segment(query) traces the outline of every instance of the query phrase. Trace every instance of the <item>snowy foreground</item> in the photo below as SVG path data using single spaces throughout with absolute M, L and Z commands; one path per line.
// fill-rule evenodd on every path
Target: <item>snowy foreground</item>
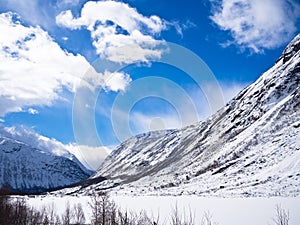
M 275 197 L 271 198 L 215 198 L 191 196 L 179 196 L 175 197 L 169 196 L 163 196 L 159 197 L 155 196 L 112 196 L 111 197 L 121 209 L 138 213 L 142 210 L 145 210 L 150 217 L 156 218 L 159 211 L 159 222 L 166 222 L 170 221 L 172 213 L 176 206 L 176 204 L 180 215 L 188 217 L 191 211 L 194 215 L 196 224 L 200 224 L 201 219 L 206 211 L 212 215 L 213 220 L 220 225 L 270 225 L 275 223 L 271 219 L 275 217 L 275 211 L 276 205 L 280 205 L 283 209 L 288 210 L 290 217 L 290 225 L 300 225 L 300 215 L 299 211 L 300 207 L 300 197 L 290 198 Z M 53 206 L 58 214 L 64 212 L 67 201 L 71 205 L 81 203 L 85 212 L 86 223 L 90 223 L 91 214 L 91 210 L 89 205 L 90 197 L 84 196 L 77 197 L 73 196 L 56 197 L 54 196 L 34 196 L 30 197 L 26 197 L 28 204 L 39 210 L 44 206 L 49 207 Z

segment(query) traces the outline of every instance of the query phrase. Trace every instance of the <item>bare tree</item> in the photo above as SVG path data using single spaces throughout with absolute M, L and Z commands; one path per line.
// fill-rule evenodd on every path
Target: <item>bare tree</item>
M 128 214 L 127 210 L 125 213 L 121 213 L 123 212 L 119 210 L 118 213 L 119 225 L 128 225 L 130 220 Z
M 28 212 L 28 207 L 27 207 L 25 199 L 23 198 L 19 199 L 19 197 L 13 204 L 12 202 L 14 210 L 13 215 L 13 220 L 15 221 L 15 225 L 16 223 L 21 224 L 26 224 L 28 220 L 29 217 Z
M 288 225 L 289 223 L 289 211 L 284 210 L 286 209 L 281 208 L 281 206 L 280 205 L 276 205 L 276 215 L 274 219 L 273 217 L 274 224 L 277 225 Z
M 213 221 L 213 217 L 211 213 L 209 212 L 211 211 L 206 211 L 206 213 L 205 211 L 201 221 L 201 225 L 218 225 L 218 223 Z
M 160 217 L 158 212 L 157 217 L 154 217 L 152 214 L 152 217 L 153 225 L 157 225 L 160 224 L 159 220 L 160 222 Z M 164 224 L 164 223 L 163 222 L 163 224 Z
M 177 202 L 176 204 L 172 211 L 171 222 L 172 225 L 182 225 L 181 216 L 178 209 Z
M 75 204 L 73 209 L 74 219 L 74 223 L 77 225 L 84 224 L 85 222 L 85 217 L 83 209 L 81 203 L 77 203 L 79 204 Z
M 28 222 L 28 225 L 31 225 L 42 224 L 43 219 L 42 215 L 43 216 L 40 212 L 32 208 L 30 209 L 29 210 L 29 214 L 30 214 Z
M 92 210 L 92 216 L 91 220 L 92 224 L 96 225 L 100 224 L 101 219 L 100 218 L 100 211 L 101 207 L 100 200 L 99 196 L 95 193 L 93 193 L 91 197 L 91 202 L 90 200 L 89 204 Z
M 3 188 L 1 188 L 0 191 L 0 224 L 11 224 L 11 219 L 9 215 L 11 215 L 13 211 L 13 208 L 11 204 L 10 205 L 10 200 L 7 191 Z
M 45 215 L 45 217 L 43 219 L 42 225 L 50 225 L 50 221 L 49 220 L 48 215 Z
M 53 201 L 51 204 L 47 206 L 47 214 L 49 218 L 49 223 L 51 224 L 55 224 L 56 218 L 56 211 L 55 206 Z
M 143 225 L 147 224 L 150 225 L 154 223 L 152 220 L 152 219 L 149 218 L 145 210 L 144 210 L 140 212 L 136 218 L 135 220 L 134 218 L 135 224 L 136 225 Z
M 117 224 L 116 218 L 117 214 L 117 209 L 115 203 L 109 199 L 109 197 L 105 192 L 102 192 L 98 193 L 92 194 L 91 201 L 89 204 L 92 210 L 92 224 L 99 225 L 104 225 Z
M 0 190 L 0 224 L 3 225 L 9 224 L 10 225 L 16 225 L 23 224 L 30 225 L 43 224 L 46 213 L 39 212 L 39 211 L 33 208 L 28 207 L 25 199 L 19 197 L 14 199 L 9 196 L 5 193 Z
M 55 219 L 55 225 L 62 225 L 62 223 L 60 219 L 59 215 L 56 214 Z
M 184 210 L 183 215 L 181 214 L 180 213 L 177 206 L 177 202 L 174 209 L 173 207 L 173 210 L 171 218 L 171 225 L 193 225 L 195 224 L 194 219 L 195 216 L 190 207 L 189 206 L 188 213 Z
M 65 225 L 70 225 L 71 223 L 72 211 L 71 213 L 70 205 L 69 201 L 67 201 L 65 211 L 63 215 L 62 214 L 62 218 L 61 221 L 62 219 L 62 224 Z

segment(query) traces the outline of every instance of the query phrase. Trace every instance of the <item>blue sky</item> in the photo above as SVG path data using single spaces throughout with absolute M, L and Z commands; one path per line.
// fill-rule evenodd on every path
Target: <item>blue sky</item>
M 209 96 L 215 91 L 214 86 L 198 82 L 175 65 L 160 62 L 163 54 L 169 54 L 173 57 L 172 52 L 160 47 L 172 42 L 198 56 L 212 72 L 214 79 L 221 91 L 225 103 L 243 88 L 257 79 L 260 75 L 274 64 L 286 45 L 300 29 L 300 4 L 293 0 L 205 0 L 177 1 L 167 0 L 129 0 L 125 1 L 47 0 L 17 1 L 2 0 L 0 4 L 0 46 L 1 63 L 0 68 L 0 123 L 4 127 L 27 127 L 42 135 L 61 142 L 74 152 L 70 146 L 78 145 L 93 148 L 101 146 L 114 146 L 130 136 L 139 133 L 157 129 L 178 128 L 206 118 L 212 113 Z M 133 94 L 142 96 L 135 102 L 130 102 Z M 126 106 L 120 106 L 125 102 L 131 106 L 130 111 L 125 111 Z M 188 64 L 190 56 L 181 60 Z M 194 108 L 190 108 L 190 101 Z

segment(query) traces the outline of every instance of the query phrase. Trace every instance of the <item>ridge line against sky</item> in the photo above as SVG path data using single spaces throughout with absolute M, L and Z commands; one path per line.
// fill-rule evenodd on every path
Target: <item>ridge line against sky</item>
M 26 126 L 45 136 L 58 140 L 68 146 L 75 142 L 72 127 L 72 102 L 81 79 L 95 59 L 102 57 L 117 63 L 127 63 L 148 62 L 161 56 L 162 52 L 154 47 L 166 41 L 174 42 L 191 50 L 201 57 L 209 66 L 220 83 L 226 102 L 230 99 L 272 65 L 280 55 L 284 46 L 300 29 L 300 4 L 293 0 L 225 0 L 183 1 L 160 0 L 97 1 L 75 0 L 47 0 L 43 1 L 35 0 L 27 2 L 3 0 L 0 4 L 0 116 L 0 123 L 7 127 Z M 168 73 L 166 77 L 181 85 L 196 103 L 200 113 L 199 118 L 204 119 L 210 114 L 203 93 L 195 88 L 195 84 L 178 72 L 155 68 L 151 70 L 127 70 L 116 73 L 100 73 L 97 80 L 90 81 L 97 87 L 103 88 L 111 99 L 114 94 L 130 89 L 130 82 L 143 76 L 155 75 L 161 72 Z M 172 128 L 178 126 L 178 116 L 166 103 L 147 101 L 157 107 L 158 111 L 151 114 L 143 104 L 132 113 L 132 125 L 136 131 L 143 132 L 154 118 L 161 117 L 166 121 L 166 125 Z M 111 125 L 104 125 L 108 122 L 101 118 L 111 113 L 105 102 L 97 108 L 98 123 L 103 125 L 101 132 L 111 133 Z M 135 49 L 134 53 L 120 47 L 128 45 Z M 116 141 L 107 141 L 105 145 L 115 145 Z M 108 76 L 114 77 L 106 82 Z M 108 135 L 109 140 L 115 139 Z

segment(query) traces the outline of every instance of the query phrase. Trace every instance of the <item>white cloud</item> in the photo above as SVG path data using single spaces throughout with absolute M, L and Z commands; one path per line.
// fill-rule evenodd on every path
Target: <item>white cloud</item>
M 11 13 L 0 14 L 0 29 L 3 35 L 0 36 L 0 59 L 1 63 L 0 74 L 0 115 L 4 115 L 9 112 L 22 111 L 25 106 L 52 105 L 53 101 L 61 97 L 62 90 L 65 88 L 70 91 L 75 91 L 76 87 L 80 80 L 80 77 L 85 73 L 89 66 L 89 64 L 82 55 L 74 55 L 61 49 L 59 45 L 52 40 L 48 33 L 43 30 L 39 27 L 28 27 L 24 26 L 16 19 L 16 15 Z
M 186 30 L 197 27 L 197 25 L 191 21 L 189 20 L 188 19 L 185 23 L 181 23 L 177 21 L 169 22 L 165 22 L 169 25 L 174 27 L 179 35 L 182 37 L 183 37 L 183 31 Z
M 300 16 L 300 5 L 293 0 L 223 0 L 219 1 L 211 0 L 212 4 L 216 3 L 213 8 L 213 14 L 211 18 L 219 27 L 221 30 L 230 31 L 233 41 L 225 43 L 224 47 L 233 44 L 239 45 L 243 51 L 246 47 L 247 48 L 256 53 L 262 53 L 264 49 L 272 49 L 280 46 L 289 41 L 296 31 L 296 23 Z
M 34 115 L 39 113 L 38 110 L 31 108 L 30 107 L 27 111 L 29 112 L 27 113 Z
M 96 88 L 100 87 L 107 91 L 112 91 L 116 92 L 121 91 L 125 91 L 126 88 L 132 80 L 129 74 L 122 72 L 111 72 L 107 70 L 106 69 L 103 73 L 99 73 L 92 67 L 90 67 L 88 71 L 86 73 L 80 85 L 83 87 L 87 87 L 88 88 L 93 92 L 94 92 Z
M 111 73 L 106 70 L 103 74 L 95 72 L 95 70 L 86 60 L 83 56 L 71 54 L 64 50 L 49 36 L 47 32 L 38 27 L 27 27 L 21 24 L 15 14 L 9 13 L 0 14 L 0 29 L 5 35 L 0 35 L 0 59 L 1 63 L 0 74 L 0 117 L 10 112 L 19 112 L 24 111 L 24 108 L 35 106 L 41 106 L 45 105 L 50 106 L 58 99 L 63 99 L 63 90 L 65 89 L 71 92 L 75 92 L 87 70 L 91 71 L 91 77 L 87 77 L 89 82 L 93 88 L 101 87 L 108 91 L 124 91 L 131 80 L 129 75 L 121 72 Z M 27 112 L 34 114 L 39 113 L 30 107 Z
M 50 106 L 58 99 L 63 99 L 63 89 L 74 92 L 80 83 L 82 78 L 88 70 L 92 71 L 92 79 L 88 81 L 95 88 L 100 86 L 107 91 L 124 91 L 131 80 L 129 75 L 121 72 L 111 73 L 107 71 L 103 74 L 95 72 L 94 68 L 88 63 L 84 57 L 79 54 L 75 55 L 64 50 L 48 35 L 48 33 L 39 27 L 28 27 L 21 24 L 17 15 L 12 13 L 4 13 L 0 15 L 0 30 L 4 33 L 0 37 L 0 60 L 1 64 L 0 71 L 0 117 L 10 112 L 20 112 L 29 107 L 28 112 L 34 114 L 39 113 L 30 107 L 35 106 Z
M 98 54 L 112 61 L 122 63 L 129 63 L 141 61 L 146 62 L 150 59 L 160 57 L 162 53 L 160 50 L 155 49 L 156 46 L 164 42 L 153 39 L 153 36 L 159 35 L 161 31 L 167 28 L 166 22 L 165 22 L 157 16 L 146 17 L 138 13 L 135 9 L 124 3 L 112 1 L 102 1 L 96 2 L 90 1 L 83 6 L 80 17 L 75 18 L 70 10 L 61 12 L 56 18 L 56 22 L 58 25 L 72 29 L 80 29 L 83 27 L 90 31 L 93 40 L 93 44 L 96 48 Z
M 66 145 L 66 149 L 71 153 L 76 156 L 77 159 L 86 167 L 92 170 L 97 170 L 100 166 L 109 153 L 111 148 L 103 146 L 95 147 L 83 145 L 68 144 L 70 145 Z
M 103 83 L 105 83 L 105 89 L 109 91 L 113 91 L 117 92 L 118 91 L 125 91 L 126 88 L 132 80 L 128 74 L 120 72 L 118 72 L 111 74 L 109 72 L 105 71 L 104 75 L 104 79 L 107 80 Z

